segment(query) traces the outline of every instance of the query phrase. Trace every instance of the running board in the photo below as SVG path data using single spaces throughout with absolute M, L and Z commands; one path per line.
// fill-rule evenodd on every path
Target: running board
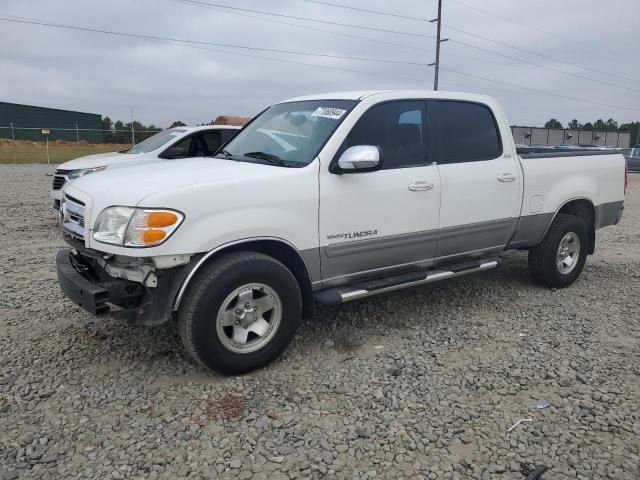
M 317 292 L 314 297 L 318 303 L 326 305 L 339 304 L 379 294 L 434 282 L 496 268 L 499 264 L 499 259 L 487 259 L 480 261 L 472 261 L 448 266 L 442 269 L 408 273 L 359 283 L 351 286 L 333 288 Z

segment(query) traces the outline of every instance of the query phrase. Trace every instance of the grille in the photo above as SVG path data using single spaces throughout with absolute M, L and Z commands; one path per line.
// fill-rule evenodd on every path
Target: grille
M 64 232 L 77 239 L 84 240 L 85 228 L 84 219 L 85 209 L 85 205 L 83 202 L 68 195 L 64 195 L 64 200 L 61 206 L 60 214 L 62 225 Z
M 65 170 L 57 170 L 54 175 L 53 180 L 53 190 L 59 190 L 63 187 L 66 182 L 67 178 L 66 177 L 67 171 Z

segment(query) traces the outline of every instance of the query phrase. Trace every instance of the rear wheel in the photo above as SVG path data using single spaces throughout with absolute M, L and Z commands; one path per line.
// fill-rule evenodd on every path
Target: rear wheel
M 224 373 L 244 373 L 263 366 L 278 356 L 287 346 L 293 338 L 301 317 L 301 293 L 295 277 L 283 264 L 264 254 L 248 252 L 240 252 L 227 255 L 205 266 L 193 280 L 178 312 L 179 329 L 186 348 L 193 358 L 206 367 Z
M 529 250 L 528 264 L 531 275 L 537 282 L 549 287 L 558 288 L 563 288 L 572 284 L 580 274 L 585 264 L 588 247 L 588 228 L 584 220 L 576 216 L 565 214 L 558 214 L 541 243 Z

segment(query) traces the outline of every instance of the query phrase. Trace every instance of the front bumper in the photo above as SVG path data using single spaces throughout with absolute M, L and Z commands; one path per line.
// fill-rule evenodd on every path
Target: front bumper
M 111 313 L 110 303 L 126 309 L 132 309 L 139 305 L 144 292 L 143 285 L 116 278 L 104 282 L 106 273 L 80 256 L 73 254 L 69 249 L 62 249 L 57 252 L 56 262 L 58 282 L 63 292 L 72 301 L 93 315 L 101 315 Z
M 113 317 L 127 320 L 130 324 L 145 325 L 156 325 L 164 323 L 170 319 L 173 313 L 173 305 L 179 288 L 194 265 L 193 263 L 164 270 L 159 273 L 156 288 L 150 288 L 136 282 L 112 277 L 91 257 L 73 252 L 68 249 L 62 249 L 57 252 L 56 262 L 58 282 L 64 294 L 72 301 L 91 314 L 99 316 L 109 314 Z M 112 311 L 112 306 L 120 307 Z

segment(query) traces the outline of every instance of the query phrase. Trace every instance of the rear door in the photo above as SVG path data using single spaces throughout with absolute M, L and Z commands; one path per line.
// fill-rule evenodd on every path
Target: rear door
M 323 159 L 320 174 L 320 230 L 321 266 L 324 286 L 338 285 L 362 278 L 386 275 L 393 271 L 427 266 L 433 261 L 437 239 L 440 194 L 438 168 L 427 155 L 426 100 L 400 100 L 375 104 L 361 115 L 332 159 Z M 334 174 L 329 171 L 329 164 L 336 161 L 347 148 L 360 145 L 372 145 L 381 148 L 382 170 L 347 174 Z
M 481 103 L 455 100 L 431 100 L 429 104 L 430 123 L 436 159 L 441 180 L 440 235 L 436 255 L 439 259 L 503 249 L 514 232 L 520 212 L 521 192 L 521 171 L 511 146 L 509 132 L 502 130 L 490 106 Z

